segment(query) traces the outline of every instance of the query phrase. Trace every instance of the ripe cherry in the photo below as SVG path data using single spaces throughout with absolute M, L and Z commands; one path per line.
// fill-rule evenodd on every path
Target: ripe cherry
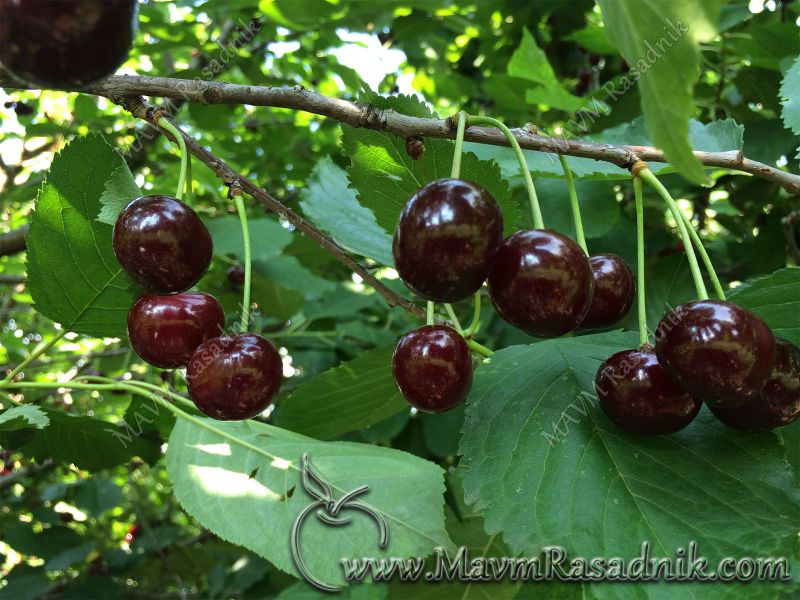
M 110 75 L 126 60 L 135 34 L 138 3 L 134 0 L 99 1 L 95 0 L 0 0 L 0 63 L 22 80 L 46 87 L 69 87 L 84 86 Z
M 800 418 L 800 349 L 786 340 L 776 338 L 776 357 L 775 366 L 765 385 L 755 397 L 740 405 L 726 408 L 710 407 L 712 412 L 724 423 L 733 428 L 744 431 L 764 431 L 788 425 Z
M 240 286 L 244 284 L 245 278 L 245 272 L 244 268 L 240 265 L 234 265 L 228 269 L 226 275 L 229 282 L 235 286 Z
M 133 348 L 140 357 L 151 365 L 165 369 L 170 369 L 187 365 L 197 347 L 206 340 L 221 335 L 224 325 L 224 312 L 218 301 L 210 294 L 199 292 L 163 296 L 147 294 L 140 297 L 132 306 L 129 312 L 127 322 L 129 339 Z
M 607 416 L 617 425 L 628 432 L 645 435 L 664 434 L 672 433 L 684 428 L 694 419 L 702 404 L 674 383 L 660 364 L 651 347 L 644 346 L 639 349 L 621 351 L 613 355 L 603 363 L 596 374 L 595 387 L 600 406 Z
M 532 335 L 540 337 L 555 337 L 574 330 L 583 320 L 591 304 L 593 284 L 592 272 L 587 258 L 580 246 L 568 237 L 556 232 L 544 230 L 523 230 L 515 233 L 504 240 L 497 253 L 488 278 L 489 294 L 498 313 L 507 321 Z
M 221 420 L 240 420 L 250 418 L 264 411 L 279 391 L 283 370 L 281 357 L 271 342 L 256 334 L 246 333 L 231 337 L 223 336 L 210 339 L 199 346 L 190 360 L 187 370 L 187 378 L 190 397 L 198 408 L 209 417 Z
M 122 210 L 115 224 L 113 236 L 113 247 L 117 258 L 124 269 L 136 283 L 146 291 L 159 294 L 167 294 L 185 291 L 197 283 L 207 270 L 211 260 L 213 247 L 210 234 L 194 210 L 179 200 L 168 196 L 153 195 L 136 198 Z
M 404 398 L 413 406 L 420 410 L 430 412 L 441 412 L 451 409 L 465 399 L 471 387 L 473 376 L 472 360 L 469 349 L 463 337 L 452 328 L 442 325 L 427 325 L 412 331 L 400 338 L 393 355 L 392 369 L 395 380 Z
M 775 362 L 775 340 L 768 326 L 754 314 L 732 303 L 719 300 L 699 300 L 682 305 L 662 318 L 656 329 L 656 353 L 661 364 L 677 384 L 697 398 L 706 402 L 709 406 L 728 407 L 743 403 L 757 394 L 771 373 Z
M 486 278 L 493 258 L 502 238 L 503 222 L 499 206 L 492 195 L 478 185 L 460 179 L 443 179 L 425 185 L 412 195 L 402 210 L 393 240 L 393 255 L 399 275 L 410 289 L 424 298 L 438 302 L 455 302 L 468 297 L 480 288 Z
M 594 287 L 592 299 L 588 312 L 581 323 L 581 329 L 606 329 L 619 322 L 629 311 L 634 299 L 635 285 L 633 275 L 626 261 L 615 254 L 600 254 L 589 257 L 589 262 L 592 272 Z

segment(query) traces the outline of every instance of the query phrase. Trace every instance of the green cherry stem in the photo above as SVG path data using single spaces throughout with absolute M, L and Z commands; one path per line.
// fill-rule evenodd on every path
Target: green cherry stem
M 444 305 L 447 313 L 456 330 L 463 335 L 463 330 L 459 320 L 452 307 L 450 303 L 445 303 Z
M 192 183 L 193 179 L 192 174 L 192 154 L 187 152 L 186 171 L 185 198 L 186 203 L 191 203 L 192 195 Z
M 691 238 L 688 232 L 679 207 L 668 191 L 648 168 L 645 167 L 638 171 L 638 176 L 655 189 L 666 203 L 673 216 L 683 243 L 692 274 L 697 293 L 699 299 L 704 300 L 708 299 L 708 295 L 699 265 L 694 250 Z
M 646 308 L 645 283 L 645 253 L 644 230 L 644 218 L 642 184 L 642 180 L 638 177 L 634 175 L 633 180 L 636 210 L 637 248 L 637 276 L 638 322 L 641 345 L 648 343 L 648 334 Z
M 7 377 L 0 383 L 0 388 L 6 387 L 14 378 L 18 374 L 27 366 L 59 342 L 67 333 L 67 329 L 61 329 L 53 338 L 33 351 L 33 352 L 11 371 Z
M 435 306 L 433 301 L 427 301 L 426 308 L 426 325 L 434 325 L 434 312 Z
M 464 333 L 464 337 L 469 338 L 473 336 L 477 330 L 480 322 L 481 306 L 481 297 L 480 290 L 475 293 L 474 304 L 474 309 L 472 321 L 469 327 Z
M 530 171 L 521 148 L 517 140 L 507 126 L 500 121 L 491 117 L 479 116 L 467 116 L 468 126 L 479 125 L 483 125 L 492 126 L 498 128 L 506 137 L 517 158 L 528 195 L 532 213 L 534 227 L 537 229 L 544 229 L 544 224 L 540 207 Z
M 244 248 L 244 267 L 245 275 L 243 289 L 242 311 L 241 318 L 240 331 L 243 333 L 248 332 L 251 293 L 251 270 L 252 264 L 250 235 L 247 216 L 242 196 L 241 189 L 233 192 L 236 188 L 231 187 L 242 229 Z
M 577 193 L 571 171 L 567 159 L 563 154 L 558 154 L 567 184 L 577 241 L 588 257 L 588 253 L 582 221 L 580 207 L 578 202 Z
M 720 300 L 725 300 L 726 298 L 724 290 L 707 252 L 700 237 L 690 219 L 681 211 L 681 216 L 684 221 L 685 225 L 697 251 L 700 255 L 702 261 L 710 278 L 716 294 Z
M 469 348 L 473 351 L 487 358 L 492 356 L 494 352 L 490 349 L 478 343 L 471 339 L 467 339 L 466 342 Z
M 459 178 L 460 174 L 465 130 L 469 116 L 464 110 L 457 113 L 454 119 L 456 123 L 457 127 L 453 160 L 451 171 L 451 178 L 455 179 Z
M 177 200 L 182 200 L 184 196 L 184 191 L 186 183 L 188 156 L 185 141 L 181 132 L 164 117 L 160 117 L 157 121 L 158 126 L 169 132 L 174 138 L 180 150 L 181 165 L 179 178 L 176 195 Z

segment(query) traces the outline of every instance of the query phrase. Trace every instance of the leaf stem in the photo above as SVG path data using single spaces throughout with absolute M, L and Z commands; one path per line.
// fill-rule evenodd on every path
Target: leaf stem
M 638 176 L 633 176 L 633 182 L 635 199 L 636 211 L 637 245 L 637 293 L 638 303 L 637 307 L 639 332 L 641 345 L 646 344 L 648 340 L 645 287 L 645 252 L 644 229 L 644 215 L 643 204 L 642 181 Z
M 243 200 L 241 193 L 235 193 L 234 198 L 242 229 L 244 249 L 244 268 L 245 274 L 243 290 L 242 310 L 241 319 L 240 330 L 243 334 L 248 330 L 250 306 L 251 290 L 251 273 L 252 263 L 250 235 L 247 216 Z
M 721 283 L 711 261 L 710 257 L 703 244 L 702 241 L 690 220 L 685 214 L 681 212 L 681 216 L 683 220 L 696 249 L 700 255 L 718 298 L 722 300 L 726 299 L 725 293 Z
M 477 330 L 480 322 L 481 306 L 481 298 L 480 289 L 475 293 L 474 302 L 474 309 L 472 321 L 468 329 L 464 332 L 464 336 L 468 338 L 472 337 Z
M 490 349 L 486 347 L 471 339 L 467 339 L 466 342 L 469 348 L 475 352 L 487 358 L 492 356 L 494 352 Z
M 157 124 L 163 129 L 169 132 L 175 139 L 180 151 L 181 166 L 180 171 L 176 195 L 177 200 L 183 200 L 186 181 L 188 157 L 185 141 L 181 132 L 166 118 L 161 117 L 157 120 Z
M 666 203 L 676 222 L 678 230 L 682 240 L 692 274 L 698 298 L 702 300 L 708 299 L 708 295 L 694 250 L 692 242 L 679 207 L 668 191 L 648 168 L 644 167 L 638 172 L 637 176 L 657 190 L 659 194 Z
M 564 155 L 560 154 L 558 156 L 561 163 L 567 184 L 569 196 L 576 234 L 576 240 L 588 257 L 588 251 L 586 243 L 581 214 L 580 207 L 578 202 L 577 193 L 571 171 L 567 160 Z
M 444 305 L 447 313 L 456 330 L 463 335 L 463 330 L 459 320 L 452 307 L 450 303 L 445 303 Z
M 45 353 L 62 339 L 66 335 L 67 331 L 66 329 L 62 328 L 52 339 L 43 345 L 36 349 L 16 367 L 12 370 L 9 374 L 0 384 L 0 388 L 6 387 L 6 385 L 12 381 L 14 377 L 22 371 L 29 364 Z
M 500 129 L 507 139 L 517 158 L 528 195 L 532 213 L 534 227 L 537 229 L 543 229 L 544 225 L 541 211 L 532 178 L 528 166 L 521 148 L 517 140 L 506 125 L 494 118 L 482 116 L 468 116 L 467 121 L 469 126 L 476 125 L 488 125 Z
M 435 306 L 433 301 L 427 301 L 426 308 L 426 325 L 434 325 L 434 310 Z
M 460 174 L 463 149 L 464 136 L 469 115 L 464 111 L 459 111 L 455 118 L 457 129 L 451 174 L 451 178 L 455 179 L 459 178 Z

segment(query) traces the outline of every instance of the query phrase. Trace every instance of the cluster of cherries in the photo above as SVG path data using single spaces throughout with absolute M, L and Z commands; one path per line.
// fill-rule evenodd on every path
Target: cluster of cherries
M 430 301 L 446 303 L 462 300 L 475 293 L 487 281 L 489 295 L 496 310 L 506 321 L 536 337 L 556 337 L 578 329 L 603 329 L 617 323 L 631 308 L 635 288 L 633 276 L 627 263 L 620 256 L 605 254 L 588 257 L 575 241 L 557 232 L 541 229 L 521 230 L 503 239 L 503 217 L 499 206 L 491 194 L 476 184 L 458 179 L 441 179 L 425 185 L 412 196 L 402 210 L 393 241 L 393 252 L 396 268 L 402 280 L 415 293 Z M 393 357 L 393 374 L 402 394 L 414 407 L 427 411 L 440 412 L 454 407 L 466 397 L 472 383 L 472 361 L 467 343 L 457 331 L 445 325 L 427 325 L 408 333 L 400 339 Z
M 225 317 L 220 303 L 209 293 L 186 291 L 197 283 L 208 269 L 212 256 L 212 241 L 209 232 L 193 209 L 176 198 L 160 195 L 150 195 L 133 199 L 121 212 L 114 226 L 113 247 L 119 263 L 137 285 L 147 292 L 134 302 L 127 317 L 128 335 L 133 348 L 140 357 L 151 365 L 165 369 L 185 367 L 190 397 L 201 411 L 212 418 L 223 420 L 238 420 L 252 417 L 263 411 L 279 391 L 282 378 L 282 359 L 271 342 L 251 332 L 228 336 L 224 330 Z
M 625 430 L 644 435 L 676 432 L 685 427 L 696 417 L 703 401 L 720 421 L 733 428 L 744 431 L 763 431 L 787 425 L 800 418 L 800 349 L 786 340 L 775 338 L 767 325 L 756 315 L 732 303 L 719 300 L 700 300 L 681 305 L 663 317 L 657 326 L 655 349 L 648 345 L 615 354 L 606 360 L 597 372 L 595 385 L 600 405 L 613 422 Z
M 479 185 L 458 179 L 442 179 L 423 186 L 405 204 L 394 236 L 393 253 L 399 275 L 410 289 L 427 300 L 442 303 L 463 300 L 478 290 L 486 280 L 491 301 L 501 318 L 532 335 L 543 338 L 556 337 L 578 329 L 593 330 L 611 327 L 625 316 L 633 303 L 635 288 L 632 272 L 624 259 L 612 254 L 588 256 L 576 242 L 557 232 L 539 229 L 519 231 L 503 239 L 503 218 L 496 200 Z M 775 340 L 767 325 L 757 316 L 729 302 L 706 300 L 682 305 L 662 319 L 656 331 L 656 349 L 648 346 L 615 354 L 603 363 L 597 374 L 595 385 L 601 408 L 621 428 L 639 434 L 671 433 L 685 427 L 696 415 L 703 400 L 721 421 L 740 430 L 763 430 L 785 425 L 800 417 L 800 351 L 786 340 Z M 402 336 L 393 355 L 393 374 L 403 396 L 417 409 L 435 412 L 446 411 L 464 400 L 471 386 L 473 373 L 469 347 L 461 334 L 447 325 L 426 325 Z

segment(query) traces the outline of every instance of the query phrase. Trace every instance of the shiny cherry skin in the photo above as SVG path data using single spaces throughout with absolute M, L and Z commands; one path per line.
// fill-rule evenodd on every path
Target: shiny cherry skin
M 697 416 L 701 403 L 674 383 L 660 364 L 651 347 L 644 346 L 638 349 L 621 351 L 608 358 L 600 367 L 595 377 L 595 388 L 600 406 L 609 419 L 625 431 L 642 435 L 669 434 L 684 428 Z
M 786 340 L 776 338 L 776 357 L 775 366 L 765 385 L 754 398 L 740 405 L 726 408 L 710 407 L 719 420 L 732 428 L 744 431 L 764 431 L 788 425 L 800 418 L 800 349 Z
M 132 306 L 129 312 L 127 322 L 129 339 L 133 348 L 140 357 L 151 365 L 164 369 L 169 369 L 186 366 L 197 348 L 206 340 L 221 335 L 224 327 L 224 312 L 219 302 L 210 294 L 198 292 L 169 295 L 144 294 Z
M 635 288 L 634 278 L 630 268 L 624 259 L 614 254 L 599 254 L 589 257 L 589 262 L 593 277 L 594 289 L 591 303 L 588 312 L 580 325 L 581 329 L 606 329 L 618 323 L 629 311 L 633 303 Z
M 266 409 L 279 391 L 283 372 L 282 359 L 273 344 L 259 335 L 248 333 L 230 337 L 222 336 L 209 339 L 198 347 L 188 364 L 187 379 L 190 397 L 201 412 L 212 418 L 220 420 L 243 420 L 257 415 Z
M 583 321 L 592 300 L 593 284 L 592 272 L 586 255 L 577 243 L 562 234 L 547 230 L 522 230 L 511 235 L 502 242 L 488 277 L 489 294 L 497 311 L 505 320 L 532 335 L 539 337 L 556 337 L 574 330 Z
M 710 406 L 727 407 L 740 404 L 756 396 L 772 372 L 775 361 L 775 340 L 768 326 L 756 315 L 732 303 L 719 300 L 699 300 L 679 306 L 663 317 L 656 329 L 656 353 L 661 364 L 678 385 Z
M 458 179 L 442 179 L 427 184 L 412 195 L 401 212 L 393 241 L 393 254 L 396 268 L 401 278 L 410 289 L 423 298 L 437 302 L 455 302 L 468 297 L 478 290 L 486 278 L 493 258 L 502 239 L 503 225 L 502 213 L 494 197 L 479 185 Z
M 472 385 L 473 373 L 472 361 L 469 349 L 463 337 L 452 328 L 442 325 L 428 325 L 409 332 L 400 338 L 392 358 L 392 369 L 395 380 L 404 398 L 417 409 L 428 412 L 442 412 L 453 408 L 465 399 Z
M 113 247 L 118 261 L 135 283 L 149 293 L 166 294 L 182 292 L 195 285 L 206 272 L 211 260 L 213 248 L 210 234 L 194 210 L 179 200 L 168 196 L 152 195 L 135 199 L 124 208 L 118 217 L 113 231 Z
M 0 0 L 0 63 L 20 79 L 46 87 L 81 87 L 111 75 L 127 58 L 135 35 L 138 3 L 134 0 L 99 1 L 95 0 Z

